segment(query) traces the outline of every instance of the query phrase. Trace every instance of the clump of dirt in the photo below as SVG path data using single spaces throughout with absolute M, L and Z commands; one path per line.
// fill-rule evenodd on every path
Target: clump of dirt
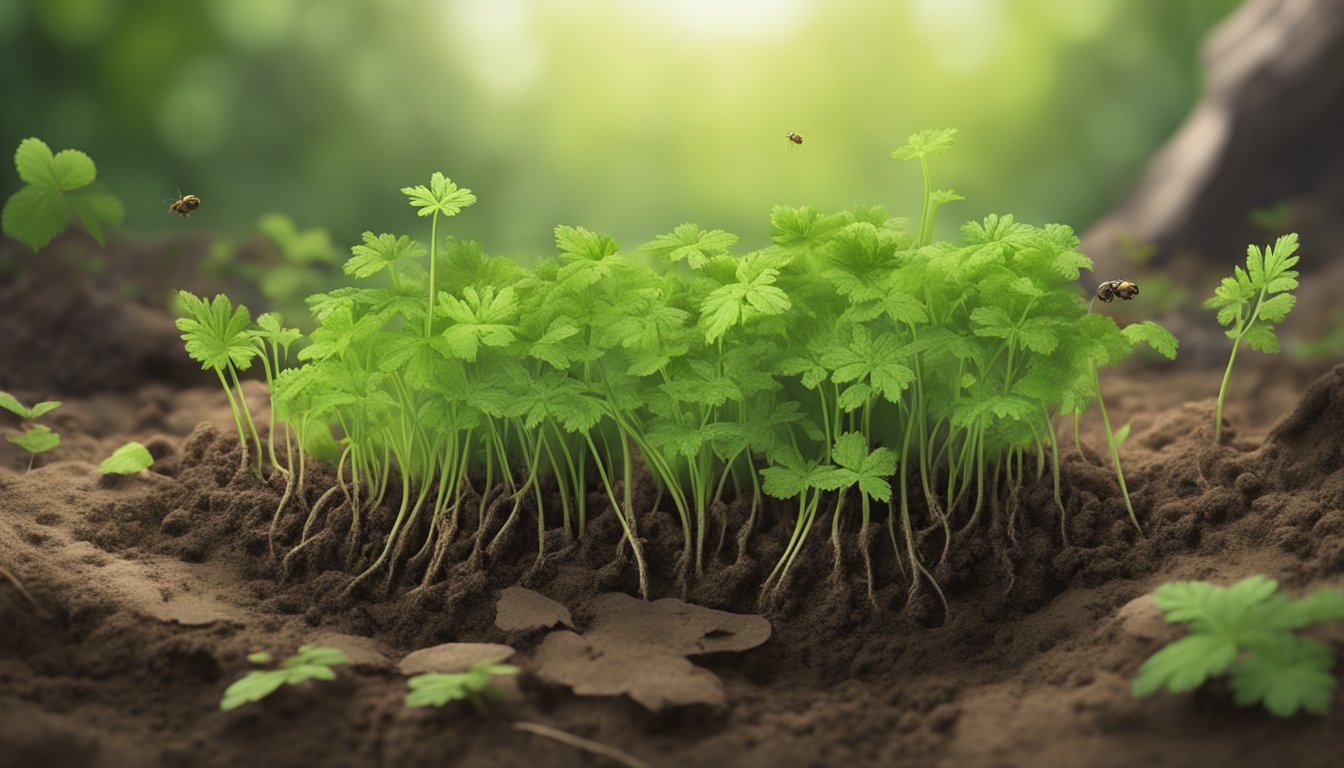
M 54 279 L 31 273 L 12 281 L 0 281 L 0 341 L 0 360 L 10 361 L 0 367 L 0 389 L 79 395 L 95 392 L 126 391 L 153 381 L 182 387 L 198 380 L 199 366 L 186 358 L 172 321 L 165 314 L 123 301 L 80 280 Z

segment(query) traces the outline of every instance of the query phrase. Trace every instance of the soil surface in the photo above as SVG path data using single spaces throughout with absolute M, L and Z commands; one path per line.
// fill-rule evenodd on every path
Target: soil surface
M 401 576 L 348 595 L 340 545 L 350 522 L 335 507 L 318 526 L 323 532 L 283 568 L 269 552 L 268 532 L 284 481 L 258 479 L 243 467 L 225 396 L 173 357 L 167 317 L 74 281 L 57 292 L 74 309 L 98 300 L 108 321 L 62 331 L 60 313 L 14 312 L 25 292 L 0 282 L 0 327 L 8 329 L 3 386 L 23 400 L 62 399 L 51 420 L 64 442 L 29 471 L 18 448 L 0 442 L 0 768 L 167 766 L 612 766 L 619 761 L 539 734 L 546 726 L 620 751 L 633 766 L 1334 766 L 1344 752 L 1344 695 L 1337 693 L 1330 716 L 1282 719 L 1234 706 L 1224 686 L 1136 701 L 1128 686 L 1142 660 L 1182 632 L 1163 623 L 1147 594 L 1177 578 L 1228 582 L 1262 572 L 1297 592 L 1344 583 L 1344 366 L 1321 372 L 1250 359 L 1238 363 L 1222 446 L 1213 444 L 1213 404 L 1221 369 L 1126 368 L 1102 379 L 1113 420 L 1132 429 L 1121 451 L 1142 534 L 1127 519 L 1094 424 L 1085 423 L 1083 456 L 1063 442 L 1067 545 L 1047 484 L 1027 483 L 1012 505 L 1013 543 L 971 530 L 937 572 L 951 607 L 946 615 L 927 589 L 912 598 L 877 536 L 874 597 L 868 598 L 858 531 L 847 528 L 838 578 L 826 532 L 814 532 L 782 599 L 762 614 L 756 591 L 788 539 L 792 510 L 768 506 L 747 546 L 738 552 L 733 536 L 745 513 L 739 503 L 724 510 L 726 544 L 684 596 L 672 578 L 681 534 L 641 484 L 640 527 L 648 541 L 653 603 L 635 602 L 634 572 L 611 513 L 596 514 L 584 539 L 570 547 L 552 530 L 545 564 L 535 568 L 536 542 L 525 523 L 492 555 L 470 565 L 470 525 L 444 579 L 424 588 Z M 521 671 L 507 698 L 481 714 L 464 704 L 420 711 L 405 708 L 406 673 L 453 649 L 407 655 L 450 642 L 495 643 Z M 287 687 L 261 702 L 223 713 L 218 706 L 223 689 L 251 668 L 245 655 L 263 650 L 284 658 L 306 642 L 337 646 L 353 660 L 332 681 Z M 147 473 L 112 480 L 98 475 L 97 462 L 131 438 L 143 441 L 157 460 Z M 280 555 L 299 542 L 306 514 L 294 507 L 280 518 Z M 303 492 L 309 505 L 332 483 L 332 473 L 317 469 Z M 85 376 L 53 363 L 51 349 L 89 361 Z M 127 352 L 114 367 L 97 369 L 98 348 L 118 344 Z M 247 383 L 248 402 L 265 403 L 263 387 Z M 0 434 L 19 423 L 0 413 Z M 390 526 L 389 511 L 370 524 Z

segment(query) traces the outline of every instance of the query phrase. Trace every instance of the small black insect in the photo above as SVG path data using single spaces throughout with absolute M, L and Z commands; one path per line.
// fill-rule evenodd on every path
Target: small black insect
M 1134 282 L 1127 280 L 1110 280 L 1099 285 L 1096 291 L 1096 298 L 1108 303 L 1117 298 L 1127 301 L 1132 299 L 1139 294 L 1139 286 Z
M 796 145 L 803 145 L 803 139 L 800 135 L 795 132 L 790 132 L 786 135 L 786 139 Z

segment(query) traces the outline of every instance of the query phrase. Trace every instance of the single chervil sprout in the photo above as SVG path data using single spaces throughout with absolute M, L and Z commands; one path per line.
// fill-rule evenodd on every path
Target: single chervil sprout
M 1223 278 L 1214 295 L 1203 303 L 1204 308 L 1218 310 L 1218 323 L 1228 327 L 1226 335 L 1234 341 L 1218 396 L 1215 418 L 1215 441 L 1221 437 L 1222 411 L 1232 368 L 1240 344 L 1244 339 L 1255 351 L 1274 353 L 1279 351 L 1279 343 L 1273 328 L 1292 310 L 1296 299 L 1290 292 L 1297 287 L 1297 272 L 1291 269 L 1297 262 L 1298 237 L 1295 232 L 1279 237 L 1273 247 L 1267 246 L 1263 252 L 1255 245 L 1248 246 L 1246 268 L 1235 267 L 1234 276 Z
M 32 469 L 34 461 L 37 455 L 48 451 L 60 445 L 60 435 L 44 425 L 34 425 L 18 435 L 11 435 L 6 438 L 9 442 L 20 447 L 29 453 L 28 471 Z
M 511 665 L 495 664 L 483 661 L 475 664 L 463 673 L 427 673 L 414 676 L 408 680 L 410 690 L 405 699 L 405 705 L 410 708 L 441 707 L 452 701 L 466 701 L 479 711 L 484 712 L 488 702 L 503 699 L 507 694 L 506 690 L 492 682 L 496 676 L 517 675 L 520 668 Z
M 1278 583 L 1263 576 L 1253 576 L 1224 589 L 1205 582 L 1186 581 L 1167 584 L 1154 591 L 1153 598 L 1168 622 L 1187 622 L 1191 634 L 1167 645 L 1143 663 L 1132 685 L 1133 694 L 1141 698 L 1165 689 L 1175 694 L 1193 690 L 1212 678 L 1228 674 L 1235 702 L 1242 707 L 1261 703 L 1273 714 L 1285 718 L 1301 710 L 1316 714 L 1327 713 L 1336 684 L 1331 672 L 1334 660 L 1332 646 L 1315 639 L 1300 636 L 1296 633 L 1319 623 L 1344 621 L 1344 592 L 1326 588 L 1296 600 L 1279 590 Z
M 154 459 L 145 446 L 138 442 L 132 441 L 120 447 L 99 465 L 100 473 L 106 475 L 110 474 L 127 475 L 136 473 L 148 468 L 154 463 Z
M 220 702 L 220 709 L 224 711 L 233 710 L 245 704 L 262 700 L 284 685 L 295 685 L 310 680 L 332 680 L 336 678 L 332 667 L 350 663 L 350 659 L 339 649 L 308 644 L 300 646 L 299 653 L 284 660 L 278 668 L 266 670 L 253 670 L 227 688 Z M 248 655 L 248 661 L 255 664 L 270 663 L 271 655 L 262 651 Z

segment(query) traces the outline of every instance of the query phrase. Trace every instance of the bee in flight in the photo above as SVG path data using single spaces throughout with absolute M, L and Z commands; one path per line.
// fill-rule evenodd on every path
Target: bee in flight
M 1095 297 L 1104 302 L 1109 302 L 1116 298 L 1128 301 L 1139 294 L 1139 286 L 1134 282 L 1127 280 L 1113 280 L 1105 282 L 1098 286 Z
M 199 208 L 201 202 L 199 197 L 195 195 L 182 195 L 179 189 L 179 194 L 178 199 L 172 202 L 168 207 L 168 211 L 188 218 L 192 212 Z
M 1134 281 L 1119 279 L 1103 282 L 1097 287 L 1093 301 L 1099 300 L 1108 303 L 1117 298 L 1125 301 L 1129 301 L 1139 294 L 1139 287 Z
M 785 137 L 788 141 L 796 145 L 802 146 L 803 142 L 803 138 L 798 133 L 794 132 L 788 132 Z

